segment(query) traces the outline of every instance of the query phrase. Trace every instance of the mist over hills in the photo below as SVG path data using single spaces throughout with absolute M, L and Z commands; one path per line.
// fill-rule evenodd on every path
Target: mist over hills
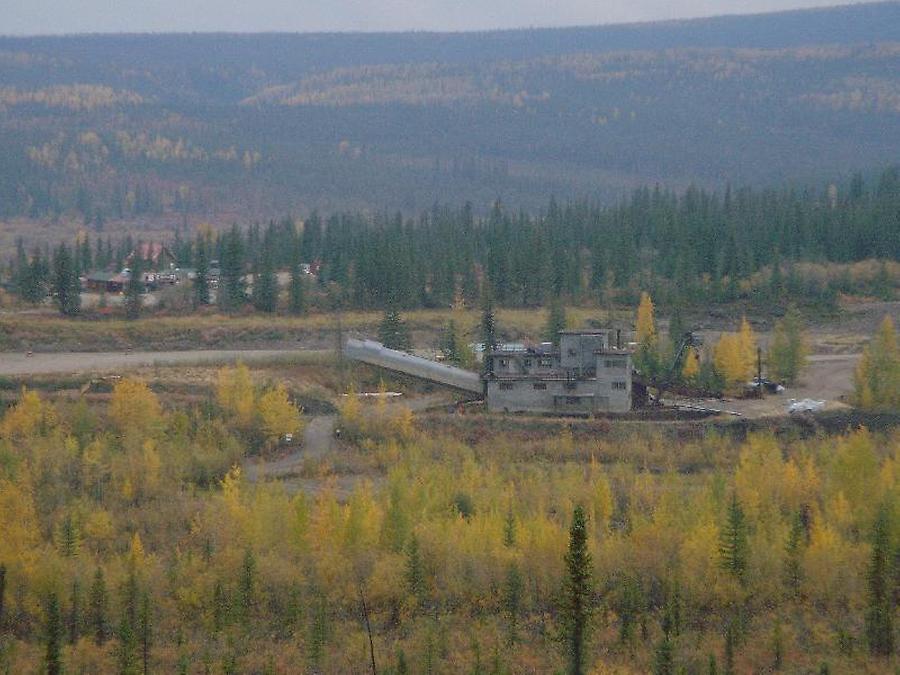
M 826 9 L 649 24 L 473 33 L 104 35 L 0 38 L 0 215 L 41 218 L 76 212 L 90 223 L 135 217 L 261 217 L 339 208 L 420 210 L 434 203 L 471 201 L 481 210 L 498 197 L 514 207 L 537 208 L 551 196 L 609 199 L 644 183 L 721 185 L 726 181 L 767 185 L 784 180 L 812 182 L 897 162 L 900 152 L 900 3 L 891 2 Z

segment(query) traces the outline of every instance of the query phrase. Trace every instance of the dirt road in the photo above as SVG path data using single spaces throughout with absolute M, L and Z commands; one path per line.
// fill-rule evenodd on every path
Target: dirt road
M 808 365 L 797 385 L 789 388 L 779 394 L 770 394 L 761 399 L 730 400 L 720 403 L 707 402 L 711 407 L 721 408 L 738 412 L 747 417 L 763 417 L 776 416 L 785 414 L 791 399 L 801 400 L 807 398 L 826 401 L 826 409 L 838 408 L 847 405 L 841 400 L 852 392 L 854 370 L 860 354 L 827 354 L 813 355 L 808 358 Z
M 302 446 L 281 457 L 265 460 L 255 458 L 246 460 L 243 467 L 245 477 L 252 482 L 269 479 L 282 479 L 286 489 L 292 493 L 301 489 L 308 492 L 314 492 L 325 486 L 321 479 L 302 479 L 296 475 L 302 471 L 305 462 L 319 461 L 335 448 L 334 429 L 337 418 L 334 414 L 310 418 L 304 431 Z M 453 396 L 446 393 L 435 393 L 412 398 L 393 405 L 405 405 L 415 412 L 419 412 L 448 405 L 454 400 Z M 343 475 L 338 477 L 330 477 L 337 495 L 348 496 L 360 476 Z
M 0 376 L 20 376 L 50 374 L 73 374 L 105 372 L 143 367 L 230 363 L 240 360 L 249 363 L 279 359 L 288 359 L 302 355 L 306 357 L 317 354 L 326 355 L 328 351 L 260 349 L 256 350 L 211 350 L 130 352 L 81 352 L 35 353 L 30 356 L 25 353 L 0 352 Z

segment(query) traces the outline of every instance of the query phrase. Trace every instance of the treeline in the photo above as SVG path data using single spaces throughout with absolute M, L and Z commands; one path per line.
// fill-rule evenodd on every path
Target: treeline
M 820 190 L 777 190 L 727 189 L 721 194 L 690 188 L 681 194 L 657 188 L 643 188 L 614 208 L 580 202 L 560 204 L 553 200 L 539 216 L 510 210 L 497 202 L 487 217 L 476 217 L 472 208 L 436 207 L 413 220 L 395 216 L 346 213 L 322 217 L 315 213 L 301 224 L 290 219 L 216 232 L 206 227 L 194 240 L 179 233 L 169 244 L 179 266 L 204 268 L 217 259 L 226 291 L 219 301 L 234 311 L 250 301 L 272 312 L 278 308 L 278 298 L 257 302 L 258 281 L 273 288 L 275 271 L 288 269 L 298 276 L 300 263 L 319 263 L 315 301 L 325 308 L 391 308 L 445 307 L 462 301 L 476 305 L 487 288 L 498 305 L 522 307 L 539 306 L 553 299 L 635 305 L 643 290 L 664 306 L 743 300 L 780 303 L 788 299 L 832 306 L 841 291 L 892 298 L 898 281 L 889 262 L 900 259 L 900 173 L 895 166 L 868 183 L 857 173 L 847 185 Z M 83 238 L 73 249 L 75 271 L 120 267 L 136 243 L 129 237 L 119 241 Z M 23 290 L 21 279 L 50 269 L 47 251 L 29 254 L 21 243 L 9 277 L 22 296 L 32 301 L 42 293 Z M 828 277 L 804 274 L 804 263 L 848 263 L 869 259 L 881 259 L 864 279 L 841 275 Z
M 642 288 L 665 304 L 676 302 L 728 301 L 747 296 L 747 282 L 764 269 L 770 270 L 770 293 L 823 298 L 840 290 L 839 286 L 807 287 L 797 276 L 792 263 L 803 260 L 845 262 L 869 258 L 896 259 L 900 256 L 900 173 L 892 167 L 871 185 L 858 175 L 846 186 L 823 191 L 727 189 L 722 195 L 691 188 L 681 194 L 659 189 L 642 188 L 621 205 L 606 208 L 583 203 L 558 204 L 553 200 L 539 217 L 512 211 L 497 203 L 487 218 L 476 218 L 469 206 L 459 209 L 435 208 L 415 221 L 394 217 L 334 216 L 327 221 L 320 250 L 310 252 L 323 258 L 324 282 L 337 282 L 346 292 L 345 301 L 354 306 L 445 306 L 459 295 L 473 301 L 486 281 L 497 303 L 513 306 L 538 306 L 555 297 L 576 301 L 609 294 L 634 305 Z M 320 222 L 314 217 L 306 225 L 317 230 Z

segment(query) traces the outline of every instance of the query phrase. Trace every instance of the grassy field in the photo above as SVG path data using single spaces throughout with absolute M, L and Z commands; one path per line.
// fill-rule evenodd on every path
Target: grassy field
M 19 313 L 0 316 L 0 350 L 69 351 L 162 350 L 232 348 L 237 347 L 334 348 L 339 327 L 346 332 L 375 336 L 383 314 L 374 312 L 317 313 L 301 317 L 250 315 L 228 316 L 214 313 L 186 316 L 153 315 L 133 322 L 118 318 L 93 318 L 67 319 L 48 313 Z M 479 315 L 476 310 L 415 310 L 403 314 L 413 334 L 414 343 L 421 346 L 436 345 L 441 329 L 452 317 L 459 329 L 475 341 Z M 540 336 L 545 320 L 544 310 L 504 309 L 498 311 L 497 320 L 505 336 L 514 339 L 526 336 Z M 568 318 L 573 325 L 586 325 L 590 319 L 605 320 L 606 311 L 571 307 Z M 630 320 L 630 311 L 616 312 L 615 319 Z

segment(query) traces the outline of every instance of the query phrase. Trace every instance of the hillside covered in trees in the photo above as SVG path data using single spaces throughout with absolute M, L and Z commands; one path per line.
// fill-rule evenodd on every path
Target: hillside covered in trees
M 644 25 L 461 34 L 331 35 L 146 35 L 0 38 L 0 216 L 42 218 L 70 215 L 101 228 L 108 221 L 167 219 L 173 222 L 205 216 L 269 217 L 291 212 L 302 216 L 314 209 L 400 209 L 413 213 L 437 203 L 472 202 L 477 212 L 487 211 L 495 199 L 534 210 L 551 197 L 608 199 L 643 184 L 722 186 L 726 181 L 755 184 L 828 179 L 896 161 L 900 134 L 900 5 L 892 2 L 822 10 Z

